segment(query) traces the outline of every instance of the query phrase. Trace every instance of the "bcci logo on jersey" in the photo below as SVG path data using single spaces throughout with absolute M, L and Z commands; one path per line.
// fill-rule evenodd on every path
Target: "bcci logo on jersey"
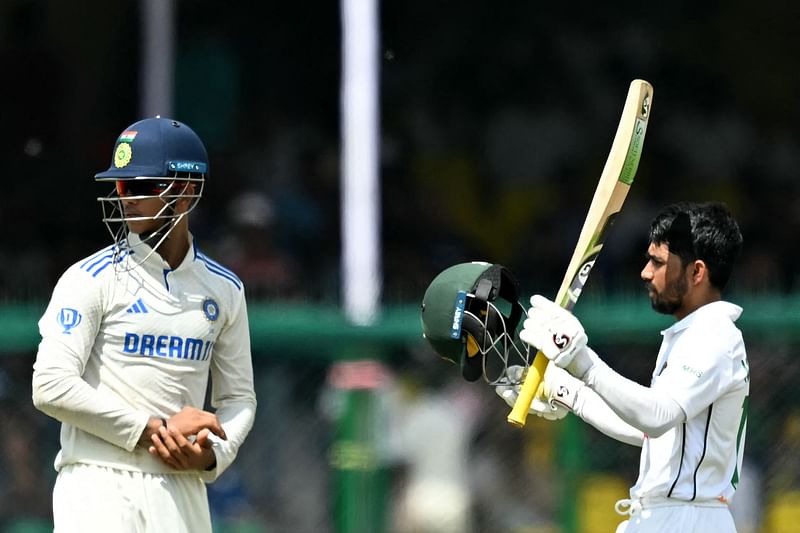
M 217 320 L 219 316 L 219 306 L 215 300 L 211 298 L 206 298 L 202 303 L 202 309 L 205 316 L 207 320 L 212 322 Z

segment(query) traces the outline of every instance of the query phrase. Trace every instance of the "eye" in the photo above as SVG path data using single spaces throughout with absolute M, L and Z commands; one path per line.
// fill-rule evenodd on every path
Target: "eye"
M 172 182 L 166 182 L 147 180 L 118 180 L 116 183 L 116 188 L 119 196 L 158 196 L 170 188 Z

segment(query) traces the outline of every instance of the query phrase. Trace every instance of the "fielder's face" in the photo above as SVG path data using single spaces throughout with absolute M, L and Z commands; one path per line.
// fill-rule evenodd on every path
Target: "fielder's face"
M 645 283 L 653 309 L 660 313 L 674 315 L 684 306 L 684 298 L 689 288 L 688 267 L 683 269 L 679 256 L 670 253 L 667 243 L 658 244 L 650 243 L 646 256 L 647 262 L 641 272 L 641 278 Z
M 141 235 L 145 235 L 156 231 L 177 214 L 185 211 L 188 204 L 184 199 L 170 194 L 172 189 L 178 190 L 183 194 L 189 190 L 194 191 L 194 185 L 186 183 L 180 184 L 168 181 L 164 182 L 146 180 L 141 182 L 131 182 L 117 181 L 117 188 L 118 194 L 121 200 L 125 221 L 130 231 Z
M 163 225 L 163 221 L 158 220 L 158 216 L 164 207 L 164 202 L 158 198 L 149 198 L 145 199 L 122 199 L 127 226 L 132 233 L 143 234 L 153 232 Z

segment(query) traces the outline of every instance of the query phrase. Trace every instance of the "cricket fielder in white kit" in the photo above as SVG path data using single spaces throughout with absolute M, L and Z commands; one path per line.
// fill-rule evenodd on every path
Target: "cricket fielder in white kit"
M 740 479 L 745 438 L 749 388 L 749 368 L 741 332 L 735 324 L 743 309 L 721 299 L 721 292 L 728 281 L 742 245 L 741 231 L 725 206 L 718 203 L 678 203 L 664 209 L 651 223 L 646 265 L 641 273 L 654 310 L 675 316 L 676 323 L 662 332 L 663 338 L 649 387 L 644 387 L 617 374 L 588 347 L 586 333 L 576 317 L 542 296 L 534 296 L 519 338 L 542 351 L 551 361 L 530 411 L 549 419 L 562 418 L 568 409 L 613 439 L 642 447 L 639 478 L 630 491 L 630 498 L 617 503 L 617 512 L 630 516 L 616 530 L 627 533 L 733 533 L 736 529 L 728 507 Z M 513 406 L 519 387 L 499 386 L 495 390 Z
M 210 533 L 211 523 L 205 483 L 212 482 L 230 466 L 253 423 L 256 406 L 244 289 L 240 280 L 230 271 L 202 253 L 189 232 L 187 215 L 200 199 L 208 170 L 207 152 L 200 138 L 185 124 L 165 118 L 149 118 L 128 126 L 116 140 L 110 169 L 95 176 L 96 181 L 112 183 L 115 191 L 100 200 L 114 244 L 74 264 L 62 276 L 38 325 L 42 337 L 34 366 L 32 391 L 34 406 L 61 422 L 61 448 L 54 462 L 58 474 L 52 495 L 55 533 L 120 532 Z M 210 403 L 215 412 L 204 410 L 209 375 L 211 379 Z

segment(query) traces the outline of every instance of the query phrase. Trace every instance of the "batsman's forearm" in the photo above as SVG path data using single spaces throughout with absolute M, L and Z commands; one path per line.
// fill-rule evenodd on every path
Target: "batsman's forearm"
M 651 437 L 658 437 L 662 435 L 668 430 L 685 420 L 685 413 L 677 402 L 663 392 L 643 386 L 616 373 L 601 360 L 597 357 L 595 363 L 587 373 L 584 380 L 587 386 L 596 392 L 602 399 L 623 421 Z
M 644 438 L 644 433 L 622 420 L 605 402 L 598 394 L 588 387 L 582 387 L 579 391 L 573 409 L 575 414 L 604 434 L 618 441 L 638 447 L 642 446 Z

